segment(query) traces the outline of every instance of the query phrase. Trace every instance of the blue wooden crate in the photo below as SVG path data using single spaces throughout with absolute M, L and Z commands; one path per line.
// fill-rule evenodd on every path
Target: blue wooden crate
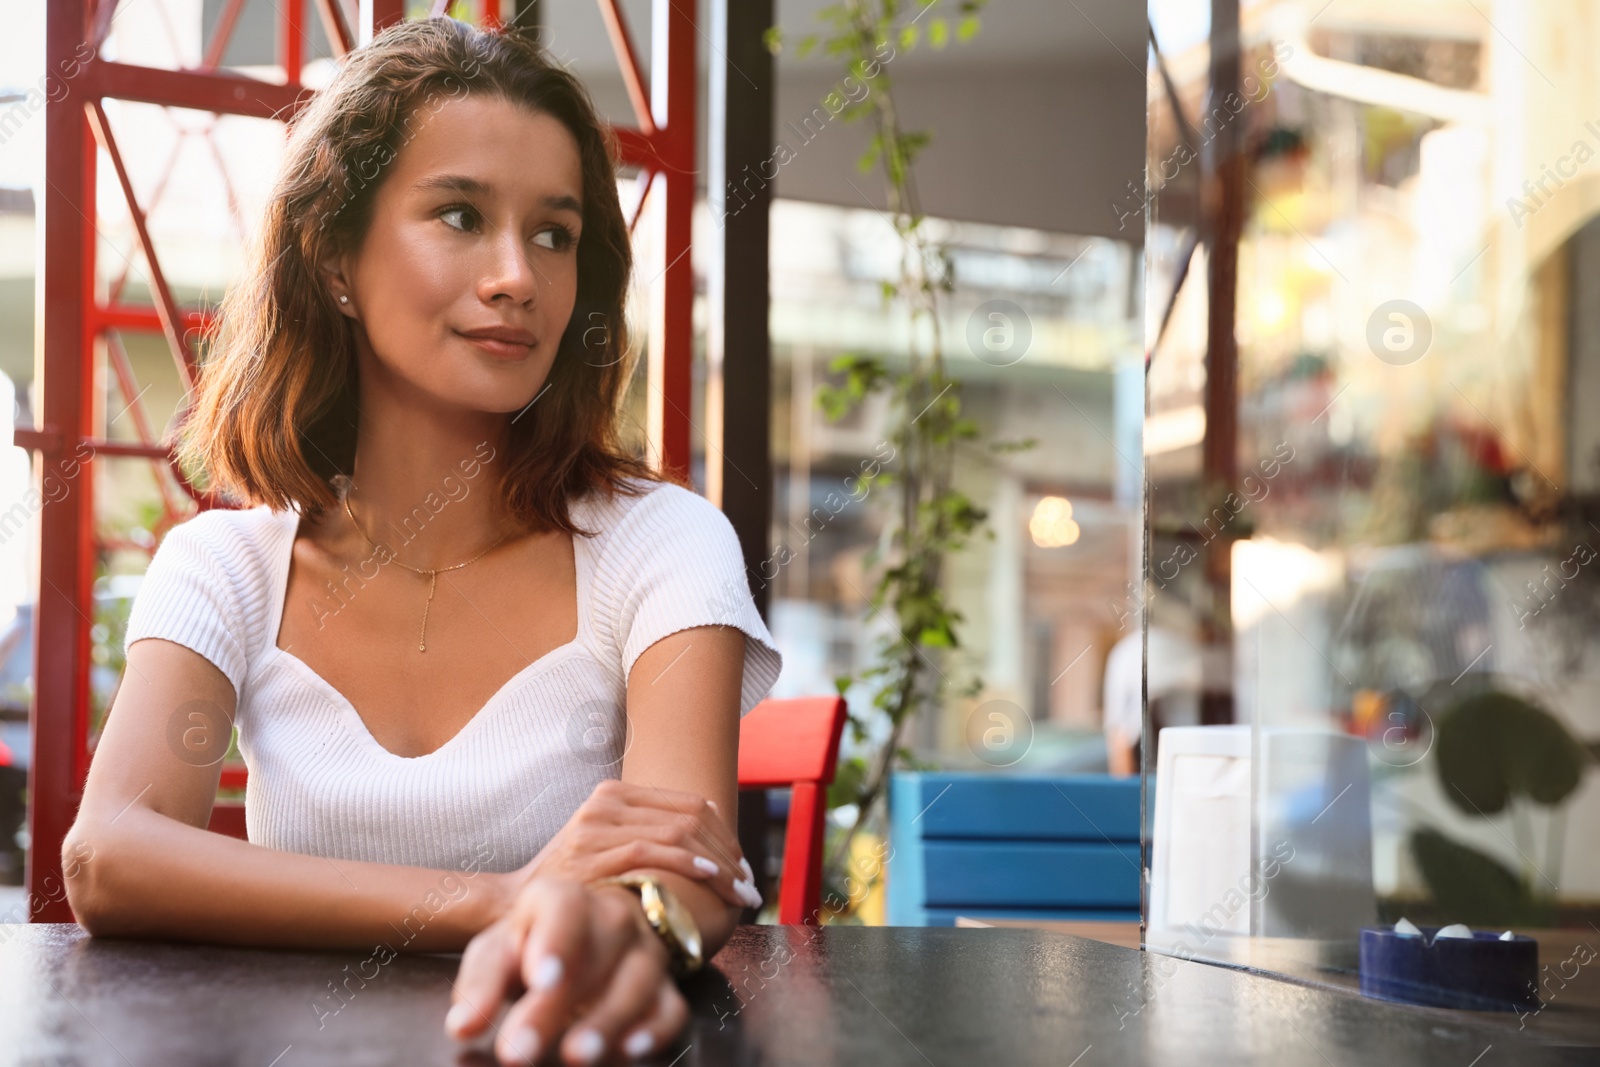
M 894 774 L 890 788 L 890 851 L 888 859 L 887 918 L 890 925 L 950 925 L 959 913 L 979 917 L 1138 921 L 1140 904 L 1139 828 L 1139 781 L 1099 775 L 1037 776 L 936 772 Z

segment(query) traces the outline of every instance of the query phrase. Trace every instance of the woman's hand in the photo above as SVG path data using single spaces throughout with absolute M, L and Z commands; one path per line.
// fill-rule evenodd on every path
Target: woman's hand
M 731 906 L 760 908 L 762 899 L 753 882 L 753 875 L 735 836 L 713 803 L 691 793 L 636 785 L 616 779 L 602 781 L 569 820 L 532 861 L 510 874 L 515 889 L 537 877 L 565 878 L 581 884 L 643 868 L 669 870 L 710 884 Z
M 688 1007 L 668 973 L 669 955 L 666 946 L 648 924 L 636 894 L 616 886 L 589 889 L 570 879 L 540 876 L 526 883 L 509 913 L 476 935 L 464 950 L 445 1027 L 456 1039 L 472 1039 L 489 1026 L 505 997 L 524 990 L 499 1026 L 494 1051 L 502 1064 L 528 1064 L 559 1042 L 561 1057 L 569 1065 L 592 1064 L 613 1048 L 638 1058 L 666 1046 L 688 1020 Z

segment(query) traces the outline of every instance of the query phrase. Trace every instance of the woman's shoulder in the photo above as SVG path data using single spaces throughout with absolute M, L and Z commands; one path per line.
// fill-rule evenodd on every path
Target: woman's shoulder
M 187 536 L 220 545 L 253 543 L 269 537 L 275 532 L 280 530 L 292 519 L 298 525 L 298 514 L 290 512 L 274 510 L 266 505 L 249 508 L 235 508 L 219 507 L 206 509 L 173 526 L 168 536 L 184 531 Z
M 168 544 L 181 545 L 187 552 L 207 555 L 222 563 L 242 567 L 266 562 L 285 534 L 292 537 L 300 517 L 294 512 L 276 511 L 263 504 L 253 508 L 215 508 L 204 510 L 172 527 L 161 542 L 164 549 Z
M 245 606 L 265 595 L 275 573 L 275 566 L 284 553 L 286 539 L 293 540 L 300 519 L 296 512 L 276 511 L 264 505 L 252 508 L 209 508 L 172 527 L 162 540 L 151 566 L 176 567 L 189 572 L 192 579 L 204 576 L 220 582 L 236 601 Z
M 238 690 L 243 683 L 253 651 L 259 646 L 271 615 L 273 584 L 298 526 L 298 514 L 261 508 L 206 510 L 170 528 L 157 549 L 134 599 L 125 636 L 125 648 L 146 637 L 157 637 L 185 645 L 217 665 Z
M 589 528 L 595 532 L 596 548 L 613 556 L 638 554 L 668 538 L 675 541 L 718 541 L 736 537 L 728 520 L 718 507 L 693 490 L 672 482 L 633 477 L 625 479 L 633 493 L 618 492 L 608 496 L 597 491 L 585 499 L 585 517 Z

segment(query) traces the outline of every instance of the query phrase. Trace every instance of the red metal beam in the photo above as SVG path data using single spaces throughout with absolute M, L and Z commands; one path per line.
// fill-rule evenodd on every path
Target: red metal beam
M 651 103 L 619 0 L 598 0 L 614 53 L 617 59 L 636 119 L 643 133 L 649 138 L 657 132 L 657 124 L 651 110 Z
M 29 921 L 70 922 L 73 918 L 61 879 L 61 844 L 78 808 L 82 784 L 78 770 L 86 745 L 88 693 L 89 627 L 80 605 L 92 604 L 92 472 L 72 457 L 76 442 L 91 432 L 93 381 L 86 313 L 93 304 L 95 154 L 78 99 L 63 93 L 45 102 L 46 180 L 40 214 L 44 231 L 38 253 L 36 380 L 40 388 L 42 427 L 56 435 L 57 449 L 34 453 L 36 477 L 59 479 L 67 491 L 44 494 L 40 517 L 40 580 L 35 620 L 34 713 L 31 719 L 32 758 L 29 766 L 30 838 L 26 875 Z M 64 70 L 89 30 L 85 3 L 51 0 L 46 11 L 46 70 Z M 101 10 L 109 22 L 109 2 Z
M 690 469 L 690 438 L 693 276 L 689 254 L 694 194 L 695 146 L 696 34 L 693 5 L 667 0 L 655 0 L 653 15 L 652 105 L 656 127 L 665 135 L 650 139 L 663 158 L 664 197 L 657 225 L 662 264 L 648 283 L 652 288 L 648 373 L 650 392 L 647 405 L 649 436 L 663 471 L 687 477 Z
M 238 17 L 242 11 L 244 0 L 228 0 L 214 28 L 212 38 L 206 48 L 200 67 L 201 71 L 213 71 L 220 65 L 232 36 Z
M 659 130 L 649 134 L 627 127 L 612 126 L 612 131 L 618 143 L 618 157 L 620 162 L 656 170 L 665 169 L 672 158 L 671 137 L 667 132 Z
M 281 57 L 287 83 L 299 85 L 304 65 L 303 54 L 304 41 L 302 36 L 304 7 L 302 0 L 293 0 L 286 4 L 274 4 L 279 16 L 279 53 Z
M 98 456 L 147 458 L 166 461 L 174 456 L 172 446 L 156 443 L 131 442 L 92 437 L 81 437 L 76 440 L 80 456 L 91 454 Z M 45 456 L 61 454 L 60 443 L 63 435 L 53 430 L 27 430 L 18 428 L 14 431 L 13 444 Z
M 318 8 L 334 57 L 340 60 L 354 48 L 354 35 L 345 17 L 343 9 L 337 0 L 316 0 Z
M 157 298 L 155 308 L 168 342 L 185 391 L 190 391 L 195 383 L 195 355 L 180 329 L 180 318 L 177 306 L 160 265 L 159 258 L 149 233 L 144 212 L 139 204 L 101 102 L 92 99 L 86 106 L 90 127 L 100 147 L 109 157 L 121 187 L 144 255 L 149 276 Z
M 95 7 L 90 40 L 97 51 L 104 42 L 106 37 L 117 6 L 118 0 L 99 0 Z
M 117 329 L 164 333 L 160 315 L 153 307 L 119 304 L 94 308 L 88 317 L 91 330 Z M 185 334 L 194 331 L 208 329 L 214 316 L 214 312 L 204 309 L 179 309 L 179 321 Z
M 297 84 L 276 84 L 231 73 L 172 70 L 96 60 L 80 75 L 89 98 L 112 98 L 259 118 L 288 120 L 308 101 L 310 91 Z
M 637 191 L 637 201 L 634 207 L 628 223 L 630 234 L 635 231 L 648 199 L 649 193 L 657 171 L 647 168 L 640 171 L 636 178 L 635 187 Z
M 372 0 L 371 6 L 372 16 L 371 28 L 362 34 L 361 43 L 369 41 L 373 35 L 390 25 L 404 20 L 405 16 L 404 8 L 406 0 Z

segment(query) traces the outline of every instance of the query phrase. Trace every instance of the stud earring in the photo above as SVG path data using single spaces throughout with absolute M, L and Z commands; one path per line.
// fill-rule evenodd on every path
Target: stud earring
M 341 304 L 347 304 L 349 299 L 347 295 L 340 295 L 339 300 Z

